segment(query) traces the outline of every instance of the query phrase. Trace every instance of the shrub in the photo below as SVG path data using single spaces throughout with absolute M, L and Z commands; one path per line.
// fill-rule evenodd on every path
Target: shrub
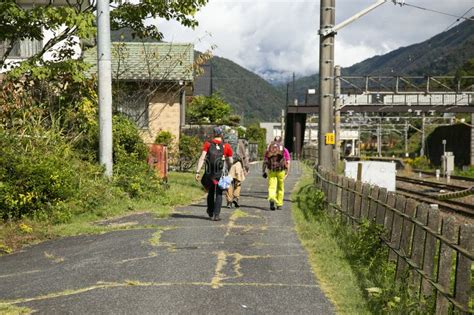
M 194 136 L 181 135 L 179 145 L 179 170 L 184 171 L 188 170 L 194 166 L 198 159 L 200 155 L 201 151 L 201 142 L 199 138 Z
M 428 170 L 432 168 L 431 164 L 429 160 L 426 156 L 419 156 L 421 157 L 416 157 L 416 158 L 412 160 L 408 160 L 408 163 L 413 169 Z
M 0 215 L 3 219 L 12 218 L 20 218 L 24 216 L 43 218 L 52 216 L 54 212 L 59 212 L 65 201 L 76 198 L 82 182 L 85 178 L 101 172 L 99 167 L 78 160 L 70 145 L 62 141 L 59 135 L 52 133 L 38 133 L 41 135 L 24 135 L 20 136 L 0 130 L 0 138 L 2 145 L 0 149 Z M 61 220 L 67 219 L 67 214 Z
M 170 147 L 172 144 L 175 138 L 173 134 L 171 132 L 163 130 L 161 130 L 157 135 L 155 140 L 154 143 L 164 145 Z

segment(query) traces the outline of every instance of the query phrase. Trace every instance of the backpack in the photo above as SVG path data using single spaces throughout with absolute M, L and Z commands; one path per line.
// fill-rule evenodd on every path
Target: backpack
M 209 149 L 206 156 L 206 172 L 210 177 L 212 179 L 218 179 L 221 177 L 224 164 L 224 142 L 217 144 L 212 141 L 211 140 Z
M 273 141 L 269 146 L 267 150 L 266 156 L 267 158 L 267 167 L 272 171 L 280 171 L 286 169 L 286 162 L 284 158 L 284 147 L 280 143 Z

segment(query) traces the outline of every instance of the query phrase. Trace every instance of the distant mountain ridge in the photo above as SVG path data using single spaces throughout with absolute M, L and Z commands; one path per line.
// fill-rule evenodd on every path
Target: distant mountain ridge
M 214 92 L 219 92 L 224 99 L 231 104 L 235 114 L 242 116 L 244 124 L 256 121 L 272 121 L 277 119 L 281 113 L 281 109 L 285 108 L 285 94 L 278 90 L 268 82 L 256 74 L 225 58 L 214 56 L 210 61 L 212 68 L 212 83 Z
M 464 64 L 470 59 L 474 58 L 474 21 L 468 20 L 444 32 L 439 34 L 423 42 L 400 48 L 386 54 L 372 57 L 346 68 L 342 69 L 342 75 L 385 75 L 389 76 L 404 75 L 453 75 Z M 319 74 L 315 74 L 310 76 L 299 78 L 296 82 L 295 95 L 302 102 L 308 88 L 318 88 Z M 282 92 L 286 90 L 286 85 L 281 85 L 277 88 Z

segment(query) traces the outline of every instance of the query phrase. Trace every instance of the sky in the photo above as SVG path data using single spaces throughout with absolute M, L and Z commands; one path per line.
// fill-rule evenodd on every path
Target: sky
M 157 25 L 164 34 L 166 42 L 192 42 L 197 50 L 203 51 L 215 47 L 212 54 L 227 58 L 271 81 L 288 81 L 293 72 L 299 77 L 316 73 L 318 69 L 319 47 L 319 0 L 210 0 L 208 4 L 197 13 L 196 17 L 200 25 L 193 30 L 182 26 L 174 21 L 159 20 Z M 380 55 L 400 47 L 424 41 L 445 30 L 456 21 L 454 17 L 406 6 L 396 6 L 389 1 L 380 7 L 341 30 L 336 36 L 335 57 L 336 64 L 346 67 L 376 55 Z M 467 16 L 474 16 L 474 0 L 405 0 L 405 3 L 435 10 L 461 17 L 467 10 L 472 9 Z M 341 22 L 375 2 L 375 0 L 336 0 L 336 23 Z

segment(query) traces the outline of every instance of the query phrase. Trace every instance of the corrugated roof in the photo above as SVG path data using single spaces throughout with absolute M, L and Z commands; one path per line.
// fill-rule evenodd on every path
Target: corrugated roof
M 112 78 L 115 80 L 131 80 L 188 81 L 193 81 L 194 45 L 192 44 L 158 43 L 144 42 L 112 42 Z M 97 74 L 97 50 L 95 47 L 87 50 L 84 55 L 84 60 L 94 66 L 88 71 L 92 74 Z

